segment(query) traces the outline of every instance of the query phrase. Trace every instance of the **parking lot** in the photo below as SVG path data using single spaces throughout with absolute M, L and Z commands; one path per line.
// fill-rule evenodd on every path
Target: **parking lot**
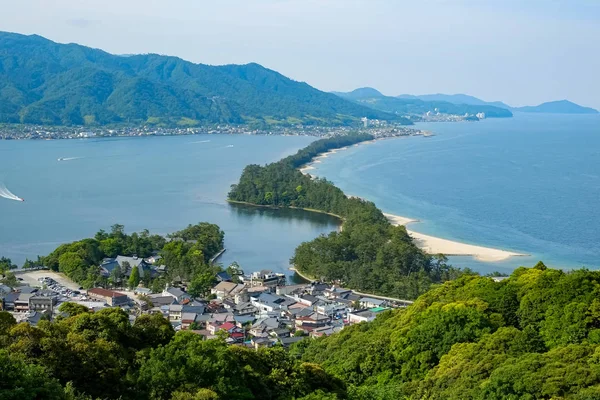
M 17 279 L 22 279 L 21 283 L 27 284 L 33 287 L 40 287 L 44 286 L 44 283 L 40 281 L 41 278 L 48 277 L 55 281 L 58 289 L 64 288 L 70 290 L 70 291 L 79 290 L 79 285 L 71 280 L 63 274 L 52 271 L 46 270 L 34 270 L 36 271 L 20 272 L 16 274 Z M 51 286 L 46 283 L 46 286 Z M 57 290 L 59 292 L 61 291 Z

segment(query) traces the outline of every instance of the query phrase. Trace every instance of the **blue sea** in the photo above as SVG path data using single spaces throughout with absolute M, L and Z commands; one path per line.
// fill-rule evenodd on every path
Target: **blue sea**
M 467 257 L 450 257 L 454 265 L 471 268 L 483 272 L 500 271 L 507 272 L 521 265 L 531 266 L 540 260 L 556 268 L 600 267 L 600 115 L 566 115 L 516 114 L 512 119 L 488 119 L 478 122 L 417 124 L 418 128 L 432 131 L 436 136 L 398 138 L 350 148 L 327 157 L 312 173 L 332 181 L 347 193 L 373 200 L 383 211 L 421 220 L 409 226 L 412 230 L 457 241 L 526 253 L 530 257 L 517 257 L 497 263 L 482 263 Z
M 600 115 L 588 116 L 516 114 L 513 119 L 491 119 L 470 123 L 430 123 L 417 126 L 434 132 L 436 136 L 397 138 L 349 148 L 328 157 L 311 172 L 333 181 L 347 193 L 372 200 L 384 211 L 421 220 L 410 228 L 416 231 L 453 240 L 531 254 L 496 263 L 482 263 L 467 257 L 451 257 L 452 264 L 485 272 L 511 270 L 520 265 L 532 265 L 540 259 L 554 268 L 600 267 Z M 288 273 L 289 261 L 297 244 L 337 229 L 337 221 L 329 216 L 293 210 L 268 210 L 228 205 L 225 200 L 230 185 L 236 182 L 246 164 L 271 162 L 293 153 L 315 139 L 306 137 L 208 135 L 191 136 L 43 141 L 0 141 L 0 182 L 18 196 L 25 198 L 25 203 L 0 198 L 0 256 L 6 256 L 21 264 L 25 259 L 47 254 L 60 244 L 87 237 L 116 223 L 124 224 L 129 232 L 147 228 L 156 233 L 165 234 L 201 221 L 216 222 L 225 232 L 227 250 L 220 261 L 225 265 L 237 260 L 247 271 L 265 269 Z
M 309 144 L 315 138 L 292 136 L 195 135 L 191 136 L 39 141 L 0 141 L 0 182 L 16 195 L 26 200 L 21 202 L 0 198 L 0 256 L 9 257 L 20 265 L 25 259 L 47 254 L 60 244 L 92 236 L 100 229 L 108 230 L 115 223 L 124 224 L 128 232 L 149 229 L 152 233 L 166 234 L 202 221 L 218 224 L 225 233 L 226 252 L 220 260 L 225 266 L 236 260 L 247 271 L 268 269 L 289 274 L 289 260 L 298 244 L 336 229 L 339 221 L 327 215 L 292 210 L 279 212 L 229 205 L 226 200 L 230 185 L 236 183 L 246 164 L 274 162 Z

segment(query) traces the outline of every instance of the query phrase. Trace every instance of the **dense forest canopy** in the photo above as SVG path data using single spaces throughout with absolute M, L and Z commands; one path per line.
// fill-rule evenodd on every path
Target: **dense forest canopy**
M 600 399 L 600 272 L 584 270 L 566 272 L 546 268 L 541 262 L 534 269 L 519 268 L 507 279 L 497 282 L 491 278 L 467 275 L 429 291 L 404 311 L 391 311 L 368 324 L 362 324 L 344 329 L 340 334 L 299 344 L 293 351 L 304 361 L 320 363 L 326 371 L 350 385 L 351 398 L 366 399 L 595 399 Z
M 97 125 L 122 123 L 179 126 L 222 123 L 241 124 L 247 123 L 258 128 L 273 125 L 309 124 L 316 125 L 344 125 L 358 122 L 363 117 L 409 123 L 406 119 L 347 101 L 332 94 L 322 92 L 302 82 L 297 82 L 257 64 L 214 66 L 190 63 L 179 58 L 153 54 L 120 56 L 75 44 L 59 44 L 36 35 L 27 36 L 0 31 L 0 123 L 24 123 L 58 125 Z
M 0 311 L 0 399 L 36 399 L 208 399 L 353 400 L 442 399 L 446 400 L 555 399 L 590 400 L 600 398 L 600 272 L 582 269 L 568 272 L 546 268 L 541 262 L 533 268 L 519 268 L 508 278 L 500 281 L 474 275 L 464 275 L 430 290 L 408 308 L 385 311 L 372 322 L 346 327 L 342 332 L 318 339 L 306 339 L 294 345 L 288 353 L 279 347 L 255 351 L 237 346 L 228 346 L 220 339 L 206 340 L 191 332 L 174 332 L 169 322 L 160 315 L 142 315 L 131 325 L 126 313 L 116 307 L 91 314 L 82 306 L 66 303 L 60 308 L 64 315 L 53 322 L 41 321 L 36 328 L 25 323 L 17 324 L 10 314 Z
M 373 139 L 370 135 L 360 133 L 318 140 L 281 161 L 264 166 L 250 165 L 245 168 L 237 185 L 233 185 L 229 194 L 229 200 L 266 206 L 283 207 L 297 207 L 331 213 L 339 216 L 344 220 L 343 230 L 319 237 L 312 241 L 301 244 L 296 250 L 291 262 L 302 273 L 320 280 L 335 282 L 356 290 L 408 299 L 412 299 L 428 290 L 432 285 L 458 276 L 460 271 L 446 264 L 445 257 L 428 255 L 416 247 L 403 226 L 392 226 L 382 213 L 373 203 L 354 197 L 347 197 L 341 190 L 325 179 L 313 179 L 296 169 L 305 164 L 322 152 Z
M 39 399 L 156 399 L 190 400 L 205 399 L 299 399 L 316 392 L 321 393 L 344 394 L 344 384 L 324 372 L 318 365 L 300 362 L 290 357 L 281 347 L 256 351 L 239 347 L 229 347 L 222 339 L 204 340 L 202 336 L 189 332 L 175 333 L 169 322 L 161 315 L 142 315 L 131 325 L 128 315 L 120 308 L 108 308 L 92 314 L 83 306 L 65 303 L 60 310 L 68 315 L 53 322 L 41 321 L 36 328 L 25 323 L 17 324 L 12 316 L 6 312 L 0 312 L 0 399 L 28 400 Z

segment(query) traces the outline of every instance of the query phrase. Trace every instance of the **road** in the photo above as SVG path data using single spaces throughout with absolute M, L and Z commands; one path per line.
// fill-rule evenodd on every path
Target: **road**
M 409 300 L 395 298 L 391 297 L 383 296 L 367 293 L 360 292 L 352 290 L 353 293 L 361 296 L 392 301 L 403 303 L 406 305 L 409 305 L 413 303 L 413 301 Z M 288 268 L 293 271 L 308 282 L 315 282 L 315 280 L 301 273 L 294 267 Z

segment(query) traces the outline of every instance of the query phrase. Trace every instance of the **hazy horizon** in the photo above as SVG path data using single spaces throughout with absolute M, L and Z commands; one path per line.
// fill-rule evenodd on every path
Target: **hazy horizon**
M 566 99 L 585 106 L 600 109 L 600 79 L 596 78 L 600 65 L 600 2 L 588 1 L 468 1 L 437 1 L 331 0 L 326 2 L 315 0 L 224 0 L 217 3 L 185 0 L 170 5 L 157 0 L 119 2 L 108 0 L 101 3 L 58 0 L 50 6 L 44 0 L 23 0 L 4 5 L 0 20 L 2 30 L 28 34 L 37 34 L 61 43 L 76 43 L 118 54 L 156 53 L 180 57 L 193 62 L 213 65 L 255 62 L 324 91 L 348 91 L 361 87 L 373 87 L 387 95 L 414 94 L 467 94 L 489 101 L 501 100 L 512 106 L 535 105 L 549 101 Z

